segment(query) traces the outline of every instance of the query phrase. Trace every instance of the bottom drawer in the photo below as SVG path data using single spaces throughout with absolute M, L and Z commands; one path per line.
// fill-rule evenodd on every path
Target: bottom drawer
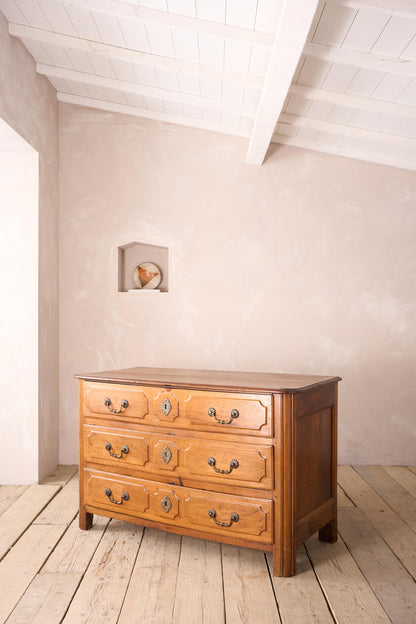
M 100 508 L 132 516 L 215 534 L 226 535 L 266 543 L 272 543 L 272 501 L 258 498 L 245 497 L 163 484 L 157 482 L 127 477 L 96 471 L 84 470 L 84 504 L 96 508 L 98 514 Z

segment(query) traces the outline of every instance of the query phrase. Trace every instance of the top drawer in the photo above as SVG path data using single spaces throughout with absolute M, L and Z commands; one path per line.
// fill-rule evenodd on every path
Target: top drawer
M 246 394 L 189 390 L 168 390 L 161 388 L 92 382 L 84 382 L 83 411 L 85 416 L 110 419 L 114 422 L 128 422 L 145 425 L 218 432 L 264 436 L 272 436 L 272 418 L 271 395 Z

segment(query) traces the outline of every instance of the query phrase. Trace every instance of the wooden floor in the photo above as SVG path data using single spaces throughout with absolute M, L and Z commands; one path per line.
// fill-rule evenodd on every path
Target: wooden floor
M 261 552 L 179 536 L 95 516 L 93 530 L 86 532 L 77 529 L 77 467 L 61 466 L 40 485 L 24 486 L 0 486 L 0 622 L 10 624 L 172 624 L 286 624 L 379 623 L 416 624 L 416 468 L 367 466 L 339 468 L 339 541 L 335 544 L 320 543 L 315 536 L 297 551 L 298 575 L 289 579 L 271 577 L 271 557 Z

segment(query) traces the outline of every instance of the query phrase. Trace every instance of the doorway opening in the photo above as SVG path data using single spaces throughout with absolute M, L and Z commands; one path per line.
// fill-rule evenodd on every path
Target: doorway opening
M 39 391 L 38 348 L 39 288 L 38 283 L 39 259 L 39 153 L 0 117 L 0 347 L 0 437 L 2 444 L 0 459 L 0 484 L 33 483 L 38 482 L 39 450 Z

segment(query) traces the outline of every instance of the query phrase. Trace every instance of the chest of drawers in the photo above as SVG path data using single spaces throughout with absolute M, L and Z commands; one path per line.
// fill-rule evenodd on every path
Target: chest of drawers
M 333 542 L 337 536 L 336 499 L 337 377 L 145 368 L 133 368 L 77 376 L 79 380 L 80 418 L 80 528 L 90 529 L 94 513 L 178 533 L 273 552 L 274 575 L 293 576 L 296 566 L 296 547 L 317 530 L 321 540 Z

